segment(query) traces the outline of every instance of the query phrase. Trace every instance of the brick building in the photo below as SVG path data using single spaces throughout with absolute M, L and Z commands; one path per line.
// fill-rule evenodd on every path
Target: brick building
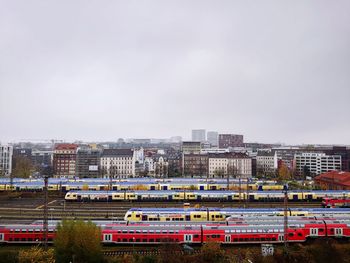
M 229 134 L 219 134 L 219 148 L 239 147 L 244 147 L 243 139 L 243 135 Z
M 53 159 L 53 172 L 55 177 L 67 177 L 71 178 L 75 176 L 76 176 L 76 160 L 78 145 L 76 144 L 56 144 L 54 148 Z
M 186 176 L 194 176 L 207 177 L 208 175 L 208 154 L 200 154 L 193 153 L 191 154 L 184 154 L 183 157 L 183 175 Z
M 324 173 L 317 176 L 314 179 L 315 184 L 322 188 L 322 189 L 329 190 L 350 190 L 350 172 L 336 171 L 332 171 L 330 172 Z

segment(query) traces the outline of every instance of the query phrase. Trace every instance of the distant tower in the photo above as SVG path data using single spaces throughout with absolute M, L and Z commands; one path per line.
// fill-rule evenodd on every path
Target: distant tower
M 207 134 L 207 140 L 211 145 L 212 146 L 217 147 L 218 145 L 218 132 L 212 131 L 208 131 Z
M 205 142 L 206 140 L 206 130 L 204 129 L 194 129 L 196 130 L 192 130 L 192 141 Z

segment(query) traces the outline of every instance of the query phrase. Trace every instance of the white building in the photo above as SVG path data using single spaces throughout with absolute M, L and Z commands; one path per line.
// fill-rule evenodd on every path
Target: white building
M 278 160 L 276 152 L 270 151 L 258 151 L 256 158 L 256 161 L 257 169 L 262 171 L 269 172 L 275 171 L 278 167 Z
M 311 174 L 318 175 L 322 173 L 328 172 L 330 171 L 339 170 L 338 171 L 342 169 L 341 164 L 342 163 L 340 155 L 327 155 L 324 153 L 307 153 L 303 152 L 305 153 L 296 153 L 294 157 L 294 161 L 296 170 L 302 173 L 306 167 L 308 168 Z
M 9 176 L 12 172 L 12 162 L 13 148 L 12 146 L 4 145 L 0 145 L 0 176 Z
M 214 154 L 209 154 L 208 159 L 208 169 L 209 177 L 213 177 L 220 176 L 226 177 L 228 174 L 233 177 L 250 178 L 252 175 L 252 161 L 249 156 L 245 154 L 231 153 L 218 153 Z
M 101 169 L 103 172 L 103 176 L 111 176 L 115 178 L 126 177 L 135 177 L 135 162 L 136 158 L 135 153 L 132 149 L 104 149 L 102 153 L 100 161 Z

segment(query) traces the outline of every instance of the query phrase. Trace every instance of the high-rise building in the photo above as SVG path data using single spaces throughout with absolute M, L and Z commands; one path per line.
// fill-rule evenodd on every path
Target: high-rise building
M 217 147 L 218 145 L 218 132 L 212 131 L 208 131 L 207 134 L 207 140 L 210 144 L 213 147 Z
M 4 145 L 0 145 L 0 176 L 9 176 L 12 172 L 12 162 L 13 148 L 12 146 Z
M 192 141 L 201 142 L 205 142 L 206 140 L 206 130 L 204 129 L 194 129 L 196 130 L 192 130 Z
M 243 139 L 243 135 L 229 134 L 219 134 L 219 148 L 239 147 L 244 147 Z
M 67 144 L 63 143 L 65 144 L 56 144 L 54 149 L 53 160 L 53 168 L 54 176 L 59 177 L 67 177 L 71 178 L 75 176 L 76 176 L 76 160 L 78 145 L 76 144 Z

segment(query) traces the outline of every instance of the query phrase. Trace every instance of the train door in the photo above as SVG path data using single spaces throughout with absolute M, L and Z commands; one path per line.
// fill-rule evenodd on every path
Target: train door
M 312 194 L 306 194 L 305 197 L 306 200 L 312 200 Z
M 318 236 L 318 229 L 316 228 L 310 228 L 310 236 L 316 236 L 314 237 Z
M 147 221 L 148 220 L 148 216 L 146 215 L 142 215 L 142 221 Z
M 335 228 L 335 236 L 338 237 L 343 236 L 343 229 L 341 228 Z
M 168 201 L 172 201 L 173 197 L 172 195 L 168 195 Z
M 190 215 L 185 215 L 185 221 L 191 221 L 191 219 Z
M 284 240 L 284 234 L 282 234 L 278 236 L 278 240 L 279 242 L 283 242 Z
M 112 242 L 112 234 L 103 234 L 103 242 Z
M 184 237 L 184 242 L 187 243 L 192 243 L 193 239 L 193 235 L 191 234 L 185 234 Z
M 4 240 L 4 234 L 2 233 L 0 233 L 0 242 L 3 242 Z
M 165 184 L 162 188 L 164 189 L 162 190 L 168 190 L 168 186 L 166 185 Z
M 298 201 L 298 195 L 297 194 L 293 194 L 293 201 Z
M 205 190 L 205 186 L 203 185 L 199 185 L 199 190 Z
M 231 243 L 231 235 L 225 235 L 225 243 Z
M 154 185 L 151 185 L 150 188 L 150 190 L 156 190 Z

